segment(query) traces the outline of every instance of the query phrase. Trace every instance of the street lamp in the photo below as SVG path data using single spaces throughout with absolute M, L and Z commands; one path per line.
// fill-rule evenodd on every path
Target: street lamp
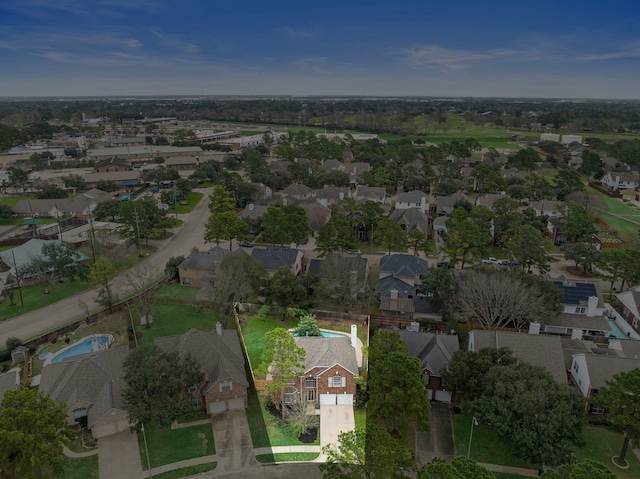
M 477 426 L 478 424 L 478 422 L 474 415 L 472 418 L 472 420 L 470 434 L 469 444 L 468 446 L 467 459 L 469 459 L 471 450 L 472 440 L 474 425 Z

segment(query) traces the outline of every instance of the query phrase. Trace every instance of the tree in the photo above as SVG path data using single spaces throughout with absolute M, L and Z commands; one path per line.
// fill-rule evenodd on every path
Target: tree
M 95 263 L 91 268 L 89 278 L 91 284 L 98 287 L 98 296 L 96 301 L 104 308 L 110 308 L 116 303 L 117 298 L 110 282 L 115 275 L 115 271 L 111 262 L 105 258 L 98 258 Z
M 319 229 L 316 241 L 316 246 L 319 256 L 326 256 L 339 251 L 342 252 L 356 247 L 356 241 L 353 237 L 353 230 L 351 225 L 347 219 L 342 216 L 334 216 Z
M 321 336 L 321 332 L 314 315 L 309 313 L 305 313 L 300 317 L 298 325 L 295 332 L 298 336 Z
M 65 187 L 69 189 L 86 189 L 86 183 L 83 178 L 83 177 L 79 175 L 71 174 L 72 175 L 64 176 L 61 178 Z
M 549 263 L 555 260 L 550 254 L 553 247 L 552 242 L 547 238 L 542 235 L 540 231 L 529 225 L 522 225 L 511 232 L 508 236 L 505 244 L 507 250 L 512 258 L 516 259 L 523 268 L 527 267 L 527 272 L 531 272 L 531 267 L 535 266 L 541 274 L 549 271 L 550 267 Z
M 216 214 L 216 213 L 233 212 L 235 204 L 234 198 L 232 196 L 224 187 L 220 185 L 215 185 L 213 191 L 209 197 L 209 209 L 211 213 Z
M 585 274 L 592 271 L 593 265 L 599 261 L 601 253 L 593 243 L 566 243 L 563 247 L 565 259 L 574 261 L 576 269 L 581 265 L 583 269 L 583 274 Z
M 353 256 L 345 256 L 336 253 L 328 255 L 325 260 L 321 263 L 319 274 L 320 278 L 319 289 L 319 295 L 324 299 L 333 303 L 334 307 L 347 311 L 361 299 L 366 307 L 366 299 L 372 288 L 367 275 L 367 269 L 363 262 L 362 258 Z
M 488 268 L 481 270 L 465 272 L 463 276 L 459 278 L 459 286 L 454 305 L 455 311 L 463 321 L 477 322 L 484 328 L 494 330 L 504 327 L 512 327 L 519 330 L 525 327 L 532 321 L 540 321 L 544 323 L 556 317 L 557 313 L 557 306 L 544 294 L 537 288 L 528 285 L 514 274 L 508 274 L 494 268 Z
M 48 184 L 40 191 L 36 195 L 36 199 L 63 199 L 69 197 L 66 191 L 52 184 Z
M 26 191 L 29 180 L 27 172 L 19 168 L 13 166 L 7 167 L 8 180 L 9 184 L 18 192 L 19 190 Z
M 429 302 L 437 307 L 442 309 L 443 318 L 448 318 L 451 313 L 451 308 L 458 289 L 458 283 L 452 272 L 449 268 L 430 268 L 423 277 L 420 287 L 420 292 L 428 298 Z
M 120 215 L 120 207 L 122 202 L 116 199 L 101 201 L 95 208 L 92 213 L 96 220 L 102 221 L 110 217 L 110 221 L 114 222 L 116 217 Z
M 14 215 L 14 211 L 12 207 L 11 206 L 2 204 L 1 206 L 0 204 L 0 218 L 8 218 Z
M 604 164 L 600 156 L 596 153 L 588 150 L 582 151 L 582 160 L 583 160 L 581 168 L 582 173 L 596 178 L 600 178 L 603 176 L 604 172 L 603 168 Z
M 558 200 L 562 201 L 571 193 L 577 191 L 583 191 L 586 189 L 580 175 L 576 170 L 569 169 L 567 170 L 558 170 L 554 178 L 554 186 L 556 190 Z
M 223 314 L 227 315 L 231 314 L 232 308 L 234 303 L 244 301 L 258 292 L 261 282 L 267 277 L 267 273 L 262 263 L 247 255 L 241 254 L 233 254 L 227 256 L 216 266 L 215 279 L 213 286 L 214 301 L 219 305 Z
M 178 270 L 178 266 L 185 260 L 184 256 L 180 256 L 174 257 L 169 258 L 169 259 L 165 265 L 165 275 L 169 281 L 177 280 L 179 271 Z
M 141 321 L 144 317 L 147 329 L 151 327 L 151 307 L 152 295 L 159 286 L 154 277 L 154 272 L 147 264 L 143 263 L 137 265 L 129 270 L 126 274 L 126 280 L 131 292 L 136 294 L 134 302 L 137 305 Z
M 607 386 L 599 390 L 593 401 L 604 407 L 608 418 L 614 427 L 624 433 L 624 440 L 621 452 L 616 460 L 624 464 L 627 449 L 629 444 L 636 447 L 640 447 L 640 368 L 615 374 L 612 380 L 607 382 Z
M 306 307 L 310 301 L 307 293 L 307 289 L 304 285 L 301 278 L 293 274 L 290 269 L 286 267 L 282 267 L 276 271 L 270 279 L 264 295 L 270 303 L 279 306 L 282 312 L 282 319 L 284 319 L 287 307 Z
M 131 240 L 134 244 L 139 245 L 141 240 L 145 240 L 147 245 L 149 239 L 155 238 L 159 238 L 163 230 L 166 226 L 166 212 L 158 208 L 155 200 L 151 197 L 144 197 L 139 200 L 122 202 L 120 209 L 121 222 L 117 230 L 120 235 Z
M 457 456 L 450 464 L 443 459 L 436 457 L 426 466 L 421 469 L 418 474 L 418 479 L 493 479 L 496 477 L 489 470 L 481 466 L 475 461 L 462 456 Z
M 619 476 L 613 473 L 605 464 L 588 459 L 583 462 L 576 464 L 565 464 L 559 467 L 556 471 L 552 470 L 548 470 L 543 473 L 541 477 L 545 479 L 619 479 Z
M 204 380 L 205 376 L 196 360 L 190 355 L 180 356 L 176 351 L 168 353 L 163 351 L 156 345 L 141 347 L 130 352 L 123 362 L 124 379 L 126 385 L 123 392 L 123 405 L 128 417 L 132 429 L 138 430 L 145 424 L 158 423 L 162 428 L 167 427 L 174 421 L 193 410 L 193 390 L 198 390 Z
M 291 204 L 280 207 L 269 207 L 262 217 L 261 223 L 262 233 L 265 240 L 274 244 L 279 243 L 281 244 L 294 242 L 299 243 L 308 237 L 310 229 L 307 223 L 306 215 L 304 209 L 296 205 Z
M 409 248 L 412 248 L 415 256 L 418 256 L 420 251 L 423 251 L 427 256 L 430 249 L 430 243 L 428 239 L 426 234 L 417 229 L 413 229 L 415 230 L 410 231 L 406 239 Z
M 540 161 L 540 155 L 532 148 L 528 147 L 518 151 L 518 152 L 513 155 L 509 156 L 508 160 L 509 164 L 525 170 L 533 170 Z
M 95 187 L 100 190 L 102 191 L 109 192 L 114 192 L 120 189 L 120 188 L 116 182 L 109 180 L 100 180 L 96 183 Z
M 205 227 L 205 241 L 214 241 L 217 245 L 222 240 L 229 240 L 229 249 L 232 250 L 232 242 L 233 238 L 244 238 L 248 231 L 248 225 L 232 211 L 219 212 L 211 213 Z
M 375 240 L 376 242 L 387 249 L 388 253 L 391 254 L 391 248 L 402 249 L 406 242 L 406 237 L 404 232 L 398 223 L 389 217 L 382 217 L 378 223 Z
M 633 249 L 605 249 L 600 255 L 600 257 L 596 264 L 601 273 L 601 278 L 610 281 L 610 295 L 612 291 L 614 283 L 619 280 L 623 280 L 620 290 L 622 291 L 626 282 L 634 285 L 640 283 L 640 251 Z
M 513 445 L 514 455 L 538 465 L 554 466 L 570 461 L 576 448 L 583 444 L 582 429 L 585 418 L 581 397 L 577 390 L 565 384 L 558 384 L 545 369 L 527 363 L 519 362 L 504 366 L 496 365 L 484 373 L 482 393 L 469 404 L 467 412 L 477 417 L 480 422 L 492 425 L 493 429 Z
M 390 427 L 392 432 L 396 432 L 396 421 L 399 416 L 407 416 L 416 423 L 418 430 L 428 430 L 429 426 L 428 419 L 429 401 L 423 378 L 419 358 L 409 356 L 406 345 L 396 333 L 378 332 L 373 338 L 369 351 L 369 361 L 368 390 L 370 398 L 367 404 L 367 409 L 370 414 L 391 420 Z
M 34 388 L 24 387 L 17 390 L 6 391 L 0 406 L 0 468 L 5 476 L 28 479 L 42 478 L 44 473 L 48 474 L 61 472 L 63 459 L 63 446 L 69 443 L 73 436 L 72 432 L 68 429 L 66 407 L 64 403 L 56 404 L 50 396 L 40 392 Z
M 582 241 L 596 231 L 593 223 L 593 219 L 585 208 L 576 204 L 571 202 L 567 202 L 565 209 L 562 215 L 564 222 L 562 226 L 562 230 L 566 236 L 570 238 L 572 242 L 577 242 Z
M 328 445 L 323 448 L 323 453 L 327 456 L 326 463 L 319 465 L 325 479 L 359 479 L 363 478 L 372 479 L 398 479 L 408 477 L 413 466 L 413 459 L 408 449 L 389 435 L 387 431 L 368 420 L 366 427 L 358 426 L 353 430 L 340 433 L 337 446 L 333 444 Z
M 276 328 L 266 333 L 264 338 L 266 343 L 264 361 L 261 366 L 262 371 L 267 371 L 271 374 L 272 380 L 265 386 L 265 390 L 270 396 L 274 404 L 284 413 L 287 390 L 287 384 L 296 379 L 303 370 L 306 356 L 306 349 L 297 346 L 294 337 L 290 332 L 283 328 Z M 296 400 L 301 398 L 292 398 L 292 403 Z

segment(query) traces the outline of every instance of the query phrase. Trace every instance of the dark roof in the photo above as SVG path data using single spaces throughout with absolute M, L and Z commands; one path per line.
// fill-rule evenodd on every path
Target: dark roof
M 321 270 L 321 266 L 324 261 L 323 259 L 315 258 L 309 260 L 308 265 L 308 273 L 317 276 L 319 275 Z
M 388 276 L 377 281 L 375 291 L 382 296 L 390 296 L 392 290 L 398 290 L 398 298 L 405 298 L 416 295 L 416 289 L 415 287 L 396 277 L 392 276 Z
M 320 376 L 324 370 L 338 364 L 356 376 L 358 375 L 358 368 L 355 349 L 353 347 L 348 337 L 304 337 L 295 337 L 296 344 L 306 350 L 305 367 L 305 372 L 321 366 L 324 369 L 315 375 Z
M 129 168 L 132 164 L 127 160 L 114 156 L 114 157 L 96 162 L 94 166 L 94 169 L 109 165 L 116 165 L 123 166 Z
M 578 305 L 582 302 L 588 301 L 589 297 L 595 296 L 598 297 L 597 291 L 594 283 L 582 283 L 568 284 L 562 281 L 554 281 L 554 285 L 563 291 L 563 297 L 562 304 L 574 304 Z
M 262 249 L 258 248 L 254 248 L 252 251 L 251 256 L 264 264 L 265 268 L 268 270 L 276 270 L 282 267 L 290 268 L 295 262 L 299 252 L 301 252 L 297 249 L 294 249 L 282 246 L 277 246 L 275 247 L 270 247 Z
M 429 228 L 428 219 L 426 215 L 419 209 L 415 208 L 410 208 L 406 209 L 397 209 L 392 212 L 389 217 L 405 227 L 404 229 L 407 234 L 416 229 L 426 234 Z
M 379 272 L 390 272 L 395 276 L 411 278 L 416 278 L 420 275 L 426 274 L 428 270 L 428 262 L 424 259 L 414 255 L 400 254 L 396 254 L 392 255 L 386 255 L 381 258 L 379 268 Z
M 20 383 L 20 368 L 15 368 L 5 373 L 0 374 L 0 401 L 1 403 L 5 393 L 12 390 L 18 390 Z
M 224 379 L 233 379 L 248 387 L 248 383 L 245 374 L 245 365 L 241 347 L 236 330 L 222 330 L 220 335 L 215 330 L 200 331 L 193 329 L 182 335 L 156 338 L 154 343 L 165 352 L 177 352 L 182 356 L 189 354 L 197 361 L 205 374 L 206 382 L 205 391 L 217 382 Z
M 437 334 L 422 332 L 416 332 L 404 330 L 397 330 L 398 334 L 407 345 L 409 355 L 420 359 L 422 369 L 427 370 L 434 374 L 440 374 L 447 368 L 452 356 L 459 348 L 459 342 L 457 336 L 442 334 Z
M 217 245 L 206 252 L 198 251 L 193 251 L 179 266 L 178 268 L 210 271 L 214 269 L 216 263 L 221 262 L 224 257 L 229 255 L 232 252 Z

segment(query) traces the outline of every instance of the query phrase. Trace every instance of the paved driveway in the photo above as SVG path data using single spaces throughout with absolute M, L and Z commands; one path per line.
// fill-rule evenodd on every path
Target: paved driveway
M 454 453 L 451 416 L 449 409 L 449 404 L 443 403 L 432 402 L 429 413 L 430 429 L 428 432 L 418 432 L 416 436 L 416 462 L 419 467 L 425 465 L 435 457 L 439 457 L 449 461 L 453 459 Z
M 133 433 L 127 430 L 116 434 L 104 437 L 99 439 L 98 443 L 99 479 L 140 479 L 142 475 L 142 468 L 138 445 L 137 436 Z
M 355 427 L 354 411 L 352 405 L 342 405 L 332 404 L 334 405 L 320 404 L 320 445 L 323 447 L 329 444 L 338 444 L 338 437 L 341 432 L 352 431 Z
M 214 440 L 218 464 L 215 471 L 224 471 L 248 467 L 256 464 L 250 432 L 245 410 L 237 410 L 214 415 L 212 419 L 213 425 Z

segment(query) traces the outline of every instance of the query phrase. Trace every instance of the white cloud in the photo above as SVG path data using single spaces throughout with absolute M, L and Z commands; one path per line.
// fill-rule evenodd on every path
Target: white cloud
M 200 47 L 192 43 L 185 41 L 180 35 L 167 34 L 156 28 L 154 28 L 149 31 L 164 45 L 171 48 L 178 49 L 190 54 L 196 54 L 200 52 Z
M 437 45 L 421 45 L 411 48 L 400 50 L 395 53 L 400 55 L 407 63 L 414 66 L 432 65 L 441 66 L 444 70 L 453 71 L 463 69 L 474 63 L 499 59 L 515 57 L 519 52 L 512 49 L 494 49 L 482 51 L 460 50 L 447 48 Z

